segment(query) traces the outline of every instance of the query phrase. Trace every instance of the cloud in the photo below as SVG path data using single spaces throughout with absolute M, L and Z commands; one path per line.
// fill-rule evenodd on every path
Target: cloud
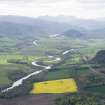
M 103 13 L 101 12 L 105 11 L 105 0 L 99 0 L 101 1 L 97 0 L 84 0 L 86 1 L 83 0 L 79 0 L 81 7 L 81 8 L 86 10 L 87 11 L 93 12 L 93 14 L 95 14 L 95 12 L 98 17 L 98 13 L 96 12 L 100 12 Z M 101 16 L 102 16 L 103 15 L 101 15 Z
M 105 3 L 105 0 L 0 0 L 0 2 L 5 3 L 35 3 L 42 4 L 49 3 L 53 3 L 60 2 L 58 3 L 63 2 L 68 2 L 75 1 L 82 4 L 101 4 Z
M 100 3 L 98 4 L 102 3 L 100 4 L 105 3 L 105 0 L 78 0 L 79 2 L 84 3 Z
M 74 16 L 82 18 L 90 18 L 105 17 L 105 0 L 0 0 L 0 15 L 16 15 L 29 16 L 34 17 L 44 15 L 50 15 L 52 16 L 61 15 Z
M 13 3 L 36 3 L 40 4 L 49 3 L 54 3 L 63 1 L 65 0 L 0 0 L 0 2 L 5 3 L 10 3 L 8 4 Z

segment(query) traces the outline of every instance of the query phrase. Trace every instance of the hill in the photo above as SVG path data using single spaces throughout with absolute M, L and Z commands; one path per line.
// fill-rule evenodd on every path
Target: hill
M 92 62 L 94 62 L 100 64 L 105 64 L 105 50 L 101 50 L 101 52 L 100 50 L 92 60 Z
M 91 38 L 104 38 L 105 30 L 104 31 L 105 27 L 104 20 L 101 21 L 97 20 L 86 20 L 73 17 L 57 16 L 56 17 L 50 16 L 44 16 L 36 18 L 33 18 L 21 16 L 0 16 L 0 36 L 3 35 L 20 35 L 27 35 L 42 36 L 40 37 L 47 35 L 54 34 L 58 34 L 62 33 L 67 34 L 68 37 L 71 32 L 75 37 L 82 36 L 83 36 L 82 34 L 86 35 L 83 37 L 87 36 Z
M 95 20 L 91 19 L 81 19 L 76 17 L 70 16 L 66 16 L 60 15 L 62 16 L 43 16 L 39 17 L 39 19 L 52 21 L 53 22 L 58 22 L 68 24 L 72 26 L 71 30 L 72 29 L 74 29 L 84 33 L 90 38 L 104 38 L 105 32 L 105 26 L 104 22 L 105 24 L 105 19 L 93 19 Z
M 23 17 L 21 16 L 0 16 L 0 36 L 3 35 L 11 35 L 13 36 L 18 35 L 22 36 L 21 35 L 25 36 L 26 34 L 26 36 L 29 35 L 36 35 L 36 36 L 40 35 L 44 35 L 53 34 L 60 33 L 68 29 L 70 29 L 68 28 L 72 26 L 64 23 L 54 22 L 46 20 L 42 20 L 38 18 Z
M 74 38 L 83 38 L 84 36 L 82 35 L 84 34 L 79 31 L 74 29 L 70 29 L 62 33 L 63 36 L 66 36 Z
M 14 37 L 19 36 L 24 36 L 37 35 L 45 34 L 45 32 L 38 27 L 33 26 L 35 27 L 31 26 L 33 25 L 30 25 L 26 24 L 28 25 L 19 23 L 5 22 L 0 22 L 0 36 L 10 36 L 8 37 L 13 36 L 11 37 L 16 36 Z

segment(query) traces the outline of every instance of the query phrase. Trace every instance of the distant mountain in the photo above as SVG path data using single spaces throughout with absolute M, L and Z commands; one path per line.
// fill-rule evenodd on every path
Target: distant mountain
M 34 27 L 30 25 L 26 24 L 28 25 L 19 23 L 7 22 L 0 22 L 0 36 L 30 36 L 34 35 L 32 36 L 37 35 L 45 34 L 45 33 L 42 29 L 41 31 L 39 27 L 35 27 L 34 25 Z
M 96 19 L 98 20 L 94 19 L 95 20 L 91 19 L 81 19 L 76 17 L 70 16 L 66 16 L 60 15 L 62 16 L 43 16 L 39 17 L 39 19 L 53 21 L 54 22 L 58 22 L 63 23 L 70 24 L 74 26 L 79 27 L 84 29 L 89 30 L 97 29 L 101 27 L 105 27 L 105 23 L 104 25 L 105 21 L 105 19 Z
M 0 18 L 0 22 L 9 22 L 16 23 L 20 24 L 19 23 L 23 24 L 27 24 L 30 25 L 28 24 L 32 25 L 34 23 L 35 19 L 33 18 L 23 16 L 19 16 L 9 15 L 5 16 L 1 15 Z
M 42 34 L 43 35 L 60 33 L 66 30 L 70 27 L 72 27 L 69 23 L 69 25 L 64 23 L 54 22 L 46 20 L 42 20 L 38 18 L 33 18 L 18 16 L 0 16 L 0 35 L 35 35 L 37 36 Z
M 64 23 L 68 23 L 68 24 L 75 20 L 77 20 L 77 18 L 72 16 L 65 16 L 62 15 L 58 16 L 43 16 L 37 17 L 42 20 L 46 20 L 55 22 Z
M 89 38 L 105 38 L 105 19 L 99 19 L 95 20 L 94 18 L 94 20 L 90 19 L 82 19 L 74 17 L 66 16 L 42 16 L 40 17 L 39 18 L 39 19 L 44 20 L 48 20 L 53 22 L 57 22 L 71 25 L 72 27 L 69 29 L 74 29 L 79 31 Z M 69 33 L 68 31 L 67 33 Z
M 77 38 L 82 38 L 86 36 L 82 35 L 84 34 L 79 31 L 74 29 L 70 29 L 66 31 L 61 34 L 61 35 L 70 37 Z
M 36 18 L 33 18 L 21 16 L 0 16 L 0 36 L 5 35 L 11 35 L 13 36 L 18 35 L 22 36 L 21 35 L 25 36 L 29 35 L 38 36 L 45 36 L 54 34 L 58 34 L 62 33 L 68 36 L 70 36 L 72 33 L 72 36 L 78 37 L 79 36 L 83 37 L 87 36 L 91 38 L 97 37 L 101 37 L 103 38 L 105 34 L 105 24 L 104 18 L 102 21 L 98 20 L 86 20 L 73 17 L 59 16 L 54 17 L 52 16 L 44 16 Z M 85 35 L 82 35 L 83 34 Z

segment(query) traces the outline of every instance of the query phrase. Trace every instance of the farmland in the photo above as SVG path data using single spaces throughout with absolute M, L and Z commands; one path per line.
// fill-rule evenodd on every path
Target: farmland
M 57 93 L 55 94 L 60 93 L 74 93 L 78 91 L 77 86 L 74 80 L 72 79 L 61 79 L 61 80 L 47 81 L 45 82 L 35 83 L 31 92 L 33 94 L 48 93 Z
M 46 38 L 42 38 L 38 39 L 37 44 L 39 45 L 35 46 L 33 43 L 33 38 L 17 39 L 19 38 L 2 38 L 1 41 L 3 43 L 1 47 L 2 48 L 8 47 L 11 50 L 8 52 L 6 51 L 2 52 L 1 50 L 0 55 L 0 72 L 1 70 L 0 79 L 0 87 L 7 87 L 15 81 L 16 81 L 21 78 L 39 70 L 43 68 L 31 65 L 33 61 L 37 61 L 39 65 L 43 65 L 46 66 L 48 65 L 52 67 L 51 70 L 42 73 L 40 77 L 39 75 L 31 78 L 33 78 L 31 84 L 33 83 L 34 85 L 34 81 L 38 82 L 42 82 L 46 81 L 55 80 L 65 79 L 72 78 L 76 80 L 77 84 L 77 86 L 84 87 L 88 86 L 88 82 L 87 82 L 89 78 L 88 77 L 89 75 L 93 75 L 93 72 L 91 71 L 86 63 L 84 63 L 83 58 L 86 57 L 90 60 L 95 56 L 98 51 L 104 49 L 103 42 L 104 44 L 104 39 L 89 39 L 85 40 L 77 38 L 75 39 L 66 37 L 62 37 L 52 38 L 48 37 Z M 66 55 L 63 55 L 63 52 L 70 49 L 74 49 L 74 52 L 71 52 Z M 56 61 L 55 58 L 61 58 L 61 61 Z M 39 81 L 35 80 L 37 76 L 38 80 Z M 97 90 L 101 90 L 101 87 L 100 89 Z M 56 90 L 59 92 L 58 90 L 60 89 Z M 7 44 L 10 43 L 12 44 Z M 94 41 L 94 45 L 93 43 Z M 82 81 L 81 79 L 82 77 Z

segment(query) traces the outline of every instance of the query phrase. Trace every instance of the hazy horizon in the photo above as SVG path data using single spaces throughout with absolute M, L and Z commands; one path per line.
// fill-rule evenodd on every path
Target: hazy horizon
M 105 1 L 103 0 L 42 0 L 44 1 L 40 0 L 20 0 L 22 1 L 18 0 L 19 1 L 15 0 L 14 1 L 12 0 L 1 0 L 0 3 L 0 15 L 9 15 L 26 16 L 31 17 L 48 16 L 46 15 L 51 16 L 57 16 L 61 15 L 68 16 L 72 16 L 85 19 L 90 19 L 105 18 Z

